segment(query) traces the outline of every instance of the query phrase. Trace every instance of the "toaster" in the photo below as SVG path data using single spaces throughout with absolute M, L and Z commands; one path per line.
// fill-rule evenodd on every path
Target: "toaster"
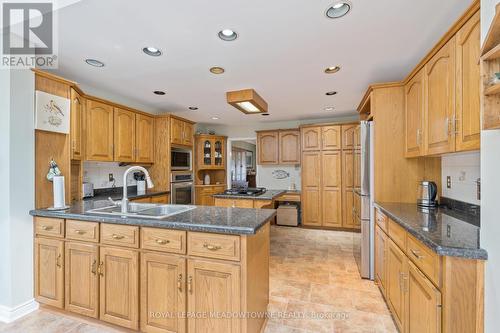
M 93 183 L 83 182 L 82 185 L 82 192 L 83 198 L 87 198 L 95 196 L 94 195 L 94 187 Z

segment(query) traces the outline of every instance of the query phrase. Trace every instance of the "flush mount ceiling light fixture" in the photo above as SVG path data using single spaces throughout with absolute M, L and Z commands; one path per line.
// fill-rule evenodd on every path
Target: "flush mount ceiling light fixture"
M 236 91 L 231 91 L 226 93 L 227 102 L 234 107 L 246 114 L 255 114 L 268 113 L 268 105 L 262 97 L 258 95 L 256 91 L 252 89 L 246 89 L 242 90 Z
M 157 90 L 153 92 L 154 94 L 159 95 L 165 95 L 165 93 L 166 92 Z
M 334 107 L 328 106 L 330 107 L 325 107 L 324 110 L 328 112 L 334 111 Z
M 214 120 L 219 120 L 220 118 L 216 116 L 212 116 L 211 119 Z
M 96 67 L 103 67 L 106 65 L 102 62 L 94 59 L 86 59 L 85 62 L 89 65 Z
M 323 71 L 327 74 L 332 74 L 336 73 L 340 70 L 340 66 L 330 66 L 332 67 L 328 67 Z
M 346 1 L 337 1 L 330 5 L 326 10 L 325 14 L 327 18 L 334 19 L 339 18 L 344 16 L 352 9 L 352 5 L 350 2 Z
M 225 69 L 221 67 L 215 66 L 210 68 L 210 72 L 214 74 L 223 74 L 225 71 Z
M 162 55 L 162 53 L 160 49 L 153 47 L 145 47 L 142 49 L 144 53 L 150 56 L 152 56 L 156 57 Z
M 198 107 L 197 107 L 192 106 L 188 107 L 188 109 L 193 111 L 198 110 Z
M 325 93 L 325 95 L 330 96 L 336 95 L 338 93 L 335 91 L 329 91 Z
M 230 29 L 224 29 L 220 31 L 219 30 L 218 37 L 221 39 L 225 41 L 233 41 L 237 39 L 238 38 L 238 34 L 234 31 Z

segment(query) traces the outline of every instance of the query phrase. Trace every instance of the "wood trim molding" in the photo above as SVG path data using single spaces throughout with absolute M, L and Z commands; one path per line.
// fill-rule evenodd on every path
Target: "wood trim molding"
M 169 116 L 172 118 L 176 119 L 192 124 L 196 124 L 196 122 L 194 122 L 188 119 L 184 118 L 171 114 Z

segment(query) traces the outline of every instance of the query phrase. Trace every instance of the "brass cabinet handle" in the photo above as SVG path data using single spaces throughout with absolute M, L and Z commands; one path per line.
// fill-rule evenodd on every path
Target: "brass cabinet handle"
M 97 271 L 97 260 L 94 260 L 91 266 L 91 273 L 94 275 L 96 275 Z
M 418 259 L 422 259 L 424 258 L 423 254 L 422 256 L 418 250 L 410 249 L 411 253 Z
M 177 287 L 180 293 L 181 291 L 182 293 L 182 274 L 179 274 L 177 281 Z
M 212 251 L 216 251 L 222 248 L 221 246 L 208 244 L 209 243 L 204 243 L 203 246 L 205 248 Z
M 160 239 L 156 239 L 156 243 L 161 244 L 159 245 L 164 245 L 168 243 L 170 243 L 170 241 L 168 240 Z
M 48 231 L 53 229 L 53 226 L 47 226 L 43 225 L 41 226 L 42 230 L 44 230 Z
M 188 292 L 191 293 L 192 293 L 192 276 L 189 276 L 188 279 Z
M 99 275 L 100 276 L 104 276 L 103 264 L 105 264 L 101 261 L 99 264 L 98 269 L 97 267 L 97 271 Z
M 56 259 L 56 266 L 59 268 L 61 268 L 61 261 L 60 263 L 61 258 L 61 254 L 59 254 Z
M 125 237 L 122 235 L 113 234 L 112 237 L 113 239 L 118 240 L 122 239 Z
M 83 230 L 75 230 L 75 233 L 81 235 L 85 234 L 87 232 Z

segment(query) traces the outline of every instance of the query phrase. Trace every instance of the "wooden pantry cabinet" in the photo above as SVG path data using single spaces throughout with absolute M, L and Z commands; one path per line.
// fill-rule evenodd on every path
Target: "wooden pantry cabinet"
M 263 312 L 267 310 L 269 295 L 269 264 L 270 226 L 266 224 L 253 235 L 230 235 L 82 221 L 34 217 L 35 240 L 35 260 L 34 265 L 35 297 L 38 302 L 130 329 L 156 333 L 167 332 L 218 332 L 225 333 L 242 332 L 255 333 L 260 332 L 265 320 L 261 318 L 226 317 L 227 313 Z M 186 311 L 208 315 L 198 317 L 186 316 Z

